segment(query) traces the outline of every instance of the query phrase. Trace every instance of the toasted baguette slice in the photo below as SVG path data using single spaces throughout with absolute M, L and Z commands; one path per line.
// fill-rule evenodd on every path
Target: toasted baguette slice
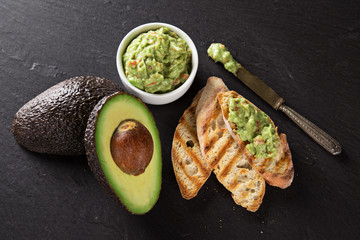
M 265 182 L 262 176 L 250 165 L 246 156 L 241 148 L 237 144 L 227 129 L 223 121 L 221 110 L 219 104 L 216 104 L 212 114 L 213 118 L 210 122 L 209 128 L 211 129 L 205 137 L 206 144 L 210 144 L 205 156 L 208 162 L 217 163 L 214 167 L 214 172 L 219 182 L 223 184 L 226 189 L 230 191 L 236 204 L 240 205 L 248 210 L 253 212 L 257 211 L 261 204 L 265 193 Z
M 186 199 L 190 199 L 196 196 L 198 192 L 211 174 L 211 170 L 202 156 L 196 132 L 195 110 L 202 91 L 200 91 L 195 97 L 192 103 L 188 109 L 186 109 L 179 121 L 179 123 L 175 131 L 172 146 L 172 159 L 173 167 L 176 179 L 179 186 L 182 197 Z
M 205 158 L 209 166 L 213 169 L 217 164 L 217 158 L 206 159 L 206 154 L 213 142 L 207 142 L 206 138 L 209 133 L 214 125 L 215 118 L 213 113 L 215 106 L 216 108 L 217 101 L 216 97 L 218 93 L 228 91 L 227 87 L 221 79 L 216 77 L 212 77 L 208 78 L 207 83 L 200 98 L 196 108 L 196 120 L 197 134 L 199 141 L 202 154 Z M 221 119 L 220 117 L 220 121 L 224 121 Z
M 225 154 L 218 163 L 214 171 L 219 182 L 223 184 L 225 188 L 232 193 L 232 197 L 235 203 L 245 208 L 249 211 L 253 212 L 257 211 L 261 204 L 265 193 L 265 182 L 261 175 L 256 172 L 251 166 L 248 161 L 246 156 L 240 152 L 241 151 L 235 142 L 232 142 Z
M 294 171 L 290 149 L 289 149 L 285 134 L 280 134 L 279 138 L 280 140 L 278 145 L 276 148 L 276 156 L 272 158 L 258 158 L 253 155 L 247 150 L 246 146 L 248 142 L 242 141 L 239 135 L 234 131 L 236 128 L 235 124 L 228 121 L 229 115 L 229 98 L 244 98 L 237 93 L 233 91 L 229 91 L 227 92 L 222 92 L 217 95 L 217 98 L 220 104 L 225 124 L 232 136 L 241 148 L 248 159 L 250 164 L 262 175 L 268 184 L 282 188 L 285 188 L 291 185 L 294 175 Z M 269 120 L 274 127 L 277 135 L 278 135 L 277 130 L 272 120 L 268 117 Z M 255 105 L 250 102 L 251 101 L 246 100 L 247 103 L 250 104 L 260 111 Z
M 240 205 L 250 211 L 256 212 L 261 205 L 265 192 L 265 181 L 257 171 L 253 170 L 246 157 L 226 128 L 224 123 L 220 106 L 217 102 L 216 98 L 216 94 L 227 89 L 221 79 L 212 77 L 208 81 L 201 96 L 197 109 L 197 127 L 200 145 L 202 148 L 203 156 L 214 171 L 219 182 L 223 184 L 225 188 L 230 191 L 236 204 Z

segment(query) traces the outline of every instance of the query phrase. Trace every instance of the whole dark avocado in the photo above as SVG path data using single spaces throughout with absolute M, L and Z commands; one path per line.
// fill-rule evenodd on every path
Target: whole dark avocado
M 80 76 L 68 79 L 48 89 L 31 100 L 18 110 L 13 119 L 12 128 L 13 136 L 18 143 L 25 148 L 31 151 L 41 153 L 63 155 L 80 155 L 85 154 L 84 137 L 87 121 L 91 112 L 100 99 L 113 93 L 122 90 L 119 86 L 108 79 L 90 76 Z

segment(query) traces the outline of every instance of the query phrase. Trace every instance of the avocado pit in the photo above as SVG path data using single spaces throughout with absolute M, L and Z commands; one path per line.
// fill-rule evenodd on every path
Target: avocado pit
M 114 161 L 117 165 L 123 172 L 127 174 L 136 176 L 142 174 L 145 170 L 149 164 L 152 158 L 153 152 L 153 142 L 151 134 L 145 126 L 139 122 L 133 119 L 128 119 L 121 122 L 114 132 L 111 139 L 110 146 L 111 154 Z

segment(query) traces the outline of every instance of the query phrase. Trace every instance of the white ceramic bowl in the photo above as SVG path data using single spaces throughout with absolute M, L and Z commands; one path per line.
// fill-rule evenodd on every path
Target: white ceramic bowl
M 198 67 L 198 53 L 194 43 L 187 34 L 180 29 L 172 25 L 164 23 L 154 22 L 155 23 L 150 23 L 139 26 L 132 30 L 124 37 L 119 46 L 116 57 L 116 62 L 118 71 L 122 82 L 124 86 L 127 91 L 142 99 L 145 103 L 157 105 L 167 104 L 176 100 L 186 93 L 186 92 L 190 87 L 194 80 Z M 191 71 L 189 77 L 181 86 L 176 89 L 172 91 L 167 93 L 159 94 L 148 93 L 135 87 L 128 81 L 124 72 L 122 57 L 127 47 L 133 39 L 137 37 L 139 34 L 160 28 L 161 27 L 166 27 L 170 29 L 176 33 L 180 37 L 187 42 L 188 45 L 192 52 Z

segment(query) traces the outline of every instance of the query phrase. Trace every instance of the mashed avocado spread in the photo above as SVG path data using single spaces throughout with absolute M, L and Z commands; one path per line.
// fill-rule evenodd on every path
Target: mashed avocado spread
M 171 91 L 178 87 L 188 79 L 191 68 L 191 51 L 189 48 L 187 43 L 174 32 L 165 27 L 164 27 L 141 34 L 134 39 L 127 48 L 123 56 L 123 62 L 127 79 L 131 84 L 140 89 L 150 93 L 163 93 Z
M 227 48 L 223 44 L 219 43 L 212 43 L 208 49 L 207 52 L 210 57 L 216 62 L 220 62 L 224 65 L 225 69 L 226 69 L 236 75 L 236 73 L 241 66 L 241 64 L 236 61 L 232 56 Z
M 240 137 L 244 141 L 250 142 L 245 146 L 251 154 L 258 158 L 268 158 L 272 157 L 276 155 L 276 147 L 279 142 L 279 137 L 274 128 L 268 117 L 264 112 L 260 111 L 250 104 L 247 103 L 244 98 L 240 97 L 241 98 L 230 98 L 229 107 L 229 116 L 228 120 L 236 125 L 236 129 L 235 131 Z

